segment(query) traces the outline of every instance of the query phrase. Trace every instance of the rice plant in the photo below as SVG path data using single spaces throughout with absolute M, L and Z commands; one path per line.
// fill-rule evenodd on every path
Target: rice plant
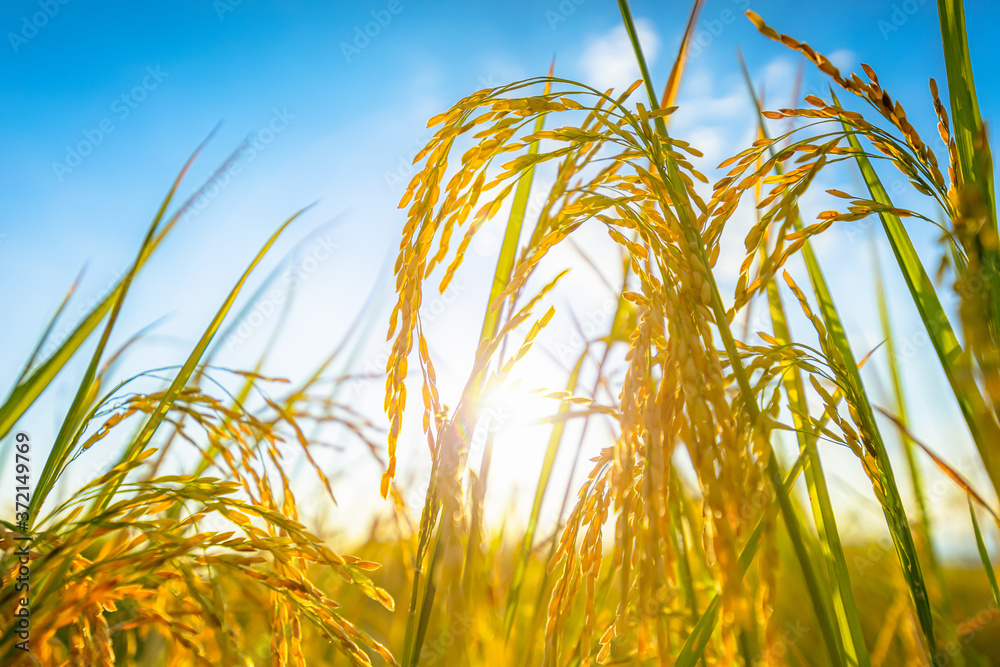
M 3 522 L 3 581 L 17 577 L 16 545 L 24 535 L 32 542 L 32 654 L 19 651 L 16 624 L 9 625 L 0 644 L 4 664 L 555 665 L 986 665 L 997 659 L 999 589 L 987 546 L 1000 522 L 993 500 L 1000 489 L 1000 246 L 988 134 L 978 109 L 961 0 L 938 0 L 948 95 L 930 78 L 928 99 L 944 151 L 922 137 L 870 67 L 845 75 L 821 53 L 747 12 L 760 34 L 805 57 L 830 81 L 830 92 L 770 111 L 746 75 L 758 139 L 721 163 L 716 181 L 694 167 L 699 148 L 669 132 L 701 3 L 696 1 L 664 91 L 652 80 L 627 0 L 617 2 L 642 78 L 619 92 L 550 74 L 474 92 L 428 121 L 435 134 L 413 161 L 421 166 L 399 202 L 404 218 L 396 263 L 384 403 L 388 432 L 338 396 L 349 376 L 332 372 L 346 354 L 340 346 L 301 384 L 262 375 L 263 357 L 253 370 L 233 371 L 213 364 L 211 346 L 252 272 L 295 214 L 263 245 L 184 363 L 114 383 L 118 351 L 107 345 L 133 281 L 193 199 L 174 208 L 174 183 L 125 278 L 47 358 L 36 351 L 0 409 L 0 436 L 11 442 L 26 411 L 85 346 L 98 339 L 20 525 Z M 470 460 L 471 435 L 488 416 L 490 401 L 535 355 L 556 313 L 552 298 L 572 278 L 552 260 L 560 248 L 575 247 L 582 227 L 604 229 L 619 260 L 606 266 L 582 247 L 581 261 L 599 272 L 614 292 L 615 309 L 601 335 L 588 336 L 564 374 L 535 395 L 552 406 L 551 427 L 523 531 L 493 531 L 484 517 L 492 460 L 505 455 L 488 433 L 481 460 Z M 332 550 L 325 526 L 307 526 L 299 513 L 287 451 L 298 450 L 332 500 L 336 473 L 320 463 L 318 427 L 334 423 L 384 463 L 380 487 L 387 508 L 349 557 Z M 944 455 L 947 446 L 913 430 L 891 314 L 882 274 L 902 276 L 992 489 L 977 486 Z M 508 216 L 476 348 L 460 392 L 448 396 L 440 384 L 420 306 L 434 289 L 443 294 L 467 262 L 475 237 L 503 211 Z M 883 345 L 867 350 L 848 337 L 844 320 L 854 303 L 837 300 L 813 246 L 831 227 L 876 216 L 895 261 L 874 276 Z M 935 467 L 969 504 L 968 527 L 982 568 L 963 571 L 939 553 L 923 467 Z M 850 453 L 852 472 L 870 488 L 889 538 L 877 553 L 844 537 L 850 516 L 832 496 L 829 463 L 832 449 Z M 411 514 L 397 469 L 405 419 L 420 422 L 432 468 L 421 507 Z M 859 173 L 863 192 L 826 191 L 843 205 L 808 219 L 799 206 L 831 167 Z M 120 441 L 111 470 L 56 499 L 57 483 L 80 455 Z M 734 293 L 720 287 L 723 240 L 742 235 L 743 257 Z M 881 183 L 888 170 L 900 171 L 926 206 L 903 208 Z M 915 249 L 909 225 L 940 226 L 940 264 Z M 866 364 L 881 356 L 887 362 L 891 404 L 876 401 Z M 555 463 L 569 457 L 583 484 L 561 488 L 552 480 Z M 537 170 L 553 173 L 537 215 L 528 213 Z M 180 474 L 161 473 L 184 448 L 198 453 Z M 749 330 L 750 309 L 764 309 L 768 330 Z M 0 602 L 9 618 L 22 606 L 8 587 Z M 960 298 L 957 318 L 942 303 L 949 288 Z M 554 527 L 541 520 L 545 503 L 559 507 Z M 754 216 L 747 232 L 735 228 L 738 210 Z M 598 455 L 584 462 L 584 441 L 602 443 Z M 221 380 L 235 376 L 241 389 L 230 395 Z M 420 408 L 408 395 L 419 377 Z
M 627 342 L 627 370 L 611 402 L 567 394 L 563 419 L 601 414 L 613 417 L 614 437 L 600 453 L 555 539 L 546 565 L 551 587 L 522 641 L 542 643 L 531 655 L 545 664 L 694 664 L 703 659 L 727 664 L 773 658 L 782 640 L 773 602 L 778 594 L 777 568 L 791 560 L 818 631 L 810 642 L 829 664 L 872 664 L 873 647 L 883 661 L 887 650 L 865 634 L 821 463 L 820 450 L 838 444 L 851 449 L 883 510 L 905 594 L 899 612 L 919 630 L 905 652 L 909 660 L 929 661 L 956 635 L 955 620 L 934 607 L 923 563 L 935 558 L 925 538 L 920 555 L 872 400 L 823 273 L 808 242 L 836 223 L 878 215 L 993 484 L 993 450 L 997 424 L 990 387 L 995 327 L 989 254 L 996 228 L 987 139 L 975 105 L 960 3 L 940 3 L 952 108 L 965 137 L 961 150 L 933 79 L 930 95 L 949 156 L 947 182 L 935 157 L 867 65 L 866 78 L 842 75 L 825 56 L 747 13 L 762 34 L 802 53 L 837 85 L 873 106 L 882 127 L 832 99 L 806 98 L 809 108 L 761 112 L 761 136 L 753 145 L 719 166 L 730 169 L 703 198 L 695 182 L 709 182 L 688 159 L 698 149 L 666 132 L 685 57 L 683 45 L 664 97 L 655 93 L 626 1 L 619 4 L 643 77 L 621 95 L 551 76 L 477 92 L 428 122 L 442 127 L 416 159 L 425 165 L 400 201 L 408 216 L 396 265 L 398 299 L 388 333 L 395 343 L 388 367 L 389 463 L 381 486 L 384 496 L 394 475 L 394 450 L 406 402 L 407 364 L 415 342 L 422 375 L 423 423 L 435 468 L 421 520 L 403 664 L 418 664 L 434 604 L 461 615 L 470 594 L 451 573 L 476 571 L 480 471 L 466 468 L 467 434 L 491 382 L 502 383 L 553 315 L 541 305 L 558 280 L 530 287 L 547 254 L 585 224 L 602 224 L 626 257 L 619 316 L 604 345 Z M 507 237 L 517 239 L 523 205 L 517 198 L 538 165 L 555 160 L 556 180 L 527 242 L 505 245 L 490 301 L 486 327 L 464 390 L 451 411 L 444 410 L 419 316 L 424 281 L 441 265 L 440 291 L 447 287 L 478 230 L 513 196 Z M 936 205 L 951 223 L 943 238 L 962 300 L 963 347 L 899 218 L 906 217 L 932 224 Z M 842 162 L 856 163 L 870 192 L 860 195 L 830 192 L 849 201 L 847 211 L 823 211 L 816 223 L 803 224 L 797 204 L 823 168 Z M 727 223 L 746 194 L 755 198 L 758 220 L 745 239 L 746 257 L 733 298 L 721 295 L 714 273 Z M 900 209 L 889 201 L 871 161 L 887 158 L 931 203 L 926 213 Z M 774 330 L 759 333 L 760 344 L 739 337 L 732 324 L 755 299 L 765 299 Z M 791 291 L 818 338 L 818 348 L 792 339 L 779 280 Z M 790 471 L 783 470 L 771 444 L 780 431 L 795 432 L 802 453 Z M 959 474 L 922 442 L 921 446 L 974 502 L 990 508 Z M 796 255 L 804 256 L 812 297 L 782 268 Z M 785 137 L 768 138 L 763 119 L 808 121 Z M 697 488 L 687 490 L 674 469 L 681 450 L 696 474 Z M 811 518 L 788 488 L 801 470 L 809 490 Z M 472 144 L 449 173 L 452 150 L 468 136 Z M 448 653 L 450 661 L 468 660 L 468 646 Z M 509 641 L 515 622 L 508 612 L 502 632 Z M 523 589 L 515 586 L 506 604 L 517 605 Z M 526 653 L 505 648 L 511 664 Z M 920 442 L 891 414 L 911 442 Z M 530 529 L 520 559 L 530 554 Z M 974 276 L 982 289 L 964 289 Z M 632 98 L 642 88 L 649 102 Z
M 324 422 L 340 422 L 369 443 L 376 433 L 368 423 L 317 386 L 327 360 L 310 380 L 279 397 L 271 395 L 282 382 L 256 372 L 237 372 L 244 386 L 238 396 L 224 394 L 216 375 L 229 372 L 205 361 L 207 348 L 251 272 L 281 232 L 299 216 L 293 216 L 265 243 L 181 367 L 155 369 L 109 387 L 117 359 L 126 349 L 107 350 L 107 342 L 136 275 L 199 193 L 167 216 L 181 178 L 177 179 L 161 206 L 128 273 L 47 359 L 34 354 L 0 411 L 3 431 L 19 452 L 28 452 L 29 435 L 12 432 L 23 414 L 98 329 L 101 336 L 26 508 L 17 514 L 17 525 L 5 521 L 2 529 L 4 582 L 23 576 L 27 587 L 5 587 L 0 603 L 8 618 L 15 618 L 15 610 L 30 610 L 30 634 L 15 623 L 6 624 L 0 648 L 4 664 L 82 665 L 139 664 L 256 664 L 268 656 L 282 664 L 303 664 L 303 625 L 310 625 L 355 664 L 370 664 L 366 648 L 393 661 L 385 648 L 339 613 L 337 603 L 315 584 L 315 569 L 329 570 L 391 611 L 394 601 L 366 575 L 378 565 L 358 558 L 339 555 L 301 523 L 290 479 L 284 472 L 288 443 L 301 449 L 310 462 L 316 444 L 304 436 L 304 428 Z M 117 464 L 43 511 L 46 499 L 74 460 L 92 448 L 112 447 L 108 441 L 128 425 L 134 426 L 121 451 L 106 456 Z M 180 475 L 158 472 L 168 450 L 193 447 L 198 464 Z M 215 519 L 233 530 L 201 530 Z M 325 473 L 314 463 L 315 472 L 330 490 Z M 51 323 L 36 349 L 44 348 Z

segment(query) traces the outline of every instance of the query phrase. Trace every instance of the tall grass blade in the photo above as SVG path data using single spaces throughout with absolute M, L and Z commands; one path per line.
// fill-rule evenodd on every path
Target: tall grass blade
M 708 285 L 712 311 L 740 390 L 743 406 L 752 424 L 760 426 L 760 414 L 748 377 L 729 327 L 725 309 L 705 249 L 705 245 L 698 232 L 692 205 L 673 156 L 665 151 L 663 155 L 666 171 L 659 162 L 656 166 L 672 205 L 664 204 L 664 210 L 675 210 L 689 246 L 700 258 Z M 756 436 L 763 440 L 769 454 L 765 470 L 780 506 L 787 530 L 801 568 L 828 652 L 835 665 L 842 662 L 833 623 L 827 610 L 828 601 L 823 598 L 813 566 L 807 554 L 801 530 L 791 502 L 782 482 L 782 476 L 769 442 L 762 433 Z M 642 74 L 651 105 L 657 110 L 656 98 L 627 0 L 619 0 L 619 7 Z M 668 136 L 662 118 L 656 117 L 656 128 L 662 136 Z
M 126 295 L 136 275 L 156 244 L 157 232 L 182 178 L 195 156 L 192 156 L 172 186 L 146 233 L 137 257 L 113 294 L 114 299 L 110 306 L 110 314 L 104 330 L 78 388 L 77 392 L 67 411 L 66 416 L 44 466 L 37 485 L 29 504 L 30 522 L 34 518 L 56 480 L 61 473 L 69 457 L 74 438 L 91 401 L 95 398 L 97 388 L 94 383 L 104 351 L 116 322 Z M 75 351 L 75 347 L 69 348 L 67 341 L 56 355 L 60 354 L 64 348 L 71 356 Z M 52 376 L 45 380 L 46 384 L 62 366 L 54 366 Z M 103 316 L 94 320 L 95 327 Z M 80 344 L 87 337 L 88 333 L 79 340 Z M 91 312 L 91 316 L 98 312 L 100 307 Z M 3 410 L 8 408 L 5 402 Z
M 988 216 L 995 236 L 997 231 L 996 204 L 990 147 L 985 137 L 974 81 L 965 22 L 964 0 L 937 0 L 944 56 L 947 74 L 954 137 L 958 153 L 961 178 L 964 183 L 981 189 L 987 204 L 985 212 Z
M 970 496 L 968 501 L 978 552 L 989 582 L 990 588 L 994 597 L 995 604 L 1000 605 L 1000 591 L 992 563 L 987 550 L 977 518 L 975 508 Z
M 39 366 L 18 382 L 0 408 L 0 439 L 4 438 L 17 421 L 49 385 L 69 360 L 89 337 L 122 296 L 127 287 L 124 277 L 108 295 L 103 298 L 74 329 L 62 344 Z M 207 138 L 190 157 L 175 180 L 154 219 L 151 229 L 156 229 L 186 173 L 208 140 Z M 153 251 L 165 236 L 184 208 L 183 206 L 160 231 L 139 256 L 130 275 L 137 273 L 149 258 Z
M 888 303 L 885 292 L 880 257 L 874 242 L 872 246 L 876 272 L 876 295 L 883 338 L 886 342 L 886 354 L 893 399 L 897 416 L 904 428 L 900 430 L 900 440 L 905 457 L 917 508 L 917 515 L 916 519 L 920 529 L 920 538 L 939 588 L 944 616 L 950 619 L 951 609 L 951 598 L 942 567 L 935 551 L 932 539 L 933 534 L 921 470 L 915 455 L 916 445 L 905 429 L 908 422 L 906 395 L 903 386 Z
M 940 303 L 935 289 L 899 217 L 892 212 L 880 210 L 879 215 L 888 240 L 907 285 L 979 452 L 994 489 L 1000 490 L 1000 457 L 993 452 L 1000 439 L 1000 427 L 975 384 L 970 372 L 967 358 L 952 328 L 948 317 Z M 860 143 L 845 120 L 844 125 L 850 145 L 855 149 L 855 158 L 874 202 L 891 207 L 892 203 L 870 161 L 861 151 Z M 834 102 L 839 104 L 835 94 Z
M 806 458 L 806 478 L 814 521 L 833 587 L 833 601 L 843 640 L 842 645 L 849 663 L 867 667 L 871 664 L 865 640 L 833 508 L 816 444 L 816 435 L 807 433 L 808 427 L 802 416 L 808 414 L 804 384 L 799 370 L 796 366 L 785 376 L 784 387 L 790 405 L 800 447 Z M 782 344 L 790 344 L 793 340 L 790 334 L 784 307 L 776 281 L 772 278 L 768 282 L 766 290 L 775 340 Z M 746 84 L 754 103 L 757 114 L 759 135 L 769 139 L 760 103 L 754 92 L 745 62 L 740 54 L 739 58 Z M 768 252 L 766 244 L 761 247 L 761 274 L 767 273 Z M 784 173 L 781 164 L 776 163 L 776 173 Z
M 530 166 L 519 176 L 497 264 L 489 297 L 488 304 L 493 304 L 509 283 L 514 264 L 519 241 L 527 210 L 534 174 L 534 166 Z M 480 341 L 491 338 L 497 333 L 501 310 L 488 307 L 486 312 L 480 337 Z M 528 147 L 527 155 L 538 155 L 539 141 L 535 140 Z M 540 115 L 534 124 L 534 133 L 540 132 L 544 125 L 544 116 Z M 555 61 L 550 64 L 549 77 L 553 77 Z M 547 81 L 545 85 L 545 94 L 549 92 L 552 83 Z
M 253 270 L 266 254 L 282 232 L 309 208 L 305 208 L 288 218 L 271 236 L 259 251 L 236 284 L 162 397 L 154 411 L 146 420 L 136 436 L 128 446 L 122 458 L 123 463 L 130 462 L 143 452 L 155 432 L 172 406 L 174 401 L 196 370 L 201 359 Z M 123 480 L 119 477 L 108 483 L 104 488 L 95 506 L 98 511 L 105 509 Z
M 704 4 L 704 0 L 696 0 L 693 4 L 683 36 L 660 103 L 661 108 L 673 106 L 677 98 L 687 63 L 691 43 L 697 23 L 697 19 Z M 668 124 L 669 118 L 664 123 Z
M 896 485 L 891 465 L 868 398 L 858 370 L 859 369 L 825 279 L 809 243 L 804 243 L 802 251 L 813 289 L 819 303 L 821 315 L 831 340 L 844 363 L 845 380 L 857 394 L 857 399 L 852 406 L 858 413 L 858 417 L 867 430 L 870 440 L 866 444 L 877 461 L 877 482 L 882 491 L 875 489 L 883 509 L 901 567 L 914 604 L 929 651 L 933 654 L 937 646 L 933 630 L 933 620 L 926 588 L 904 507 Z M 801 220 L 796 217 L 796 229 L 802 229 Z
M 504 617 L 504 635 L 509 638 L 519 600 L 520 590 L 526 568 L 541 507 L 550 474 L 561 440 L 564 422 L 556 422 L 547 447 L 546 453 L 519 559 L 515 566 L 515 572 Z M 687 55 L 697 18 L 705 0 L 696 0 L 693 4 L 686 29 L 684 34 L 662 98 L 661 107 L 671 106 L 677 97 L 687 61 Z M 575 393 L 579 372 L 588 353 L 585 349 L 578 359 L 567 382 L 567 392 Z M 682 574 L 686 588 L 690 586 L 690 572 L 685 570 Z M 560 408 L 560 413 L 568 412 L 569 404 L 564 403 Z M 541 116 L 536 123 L 536 132 L 541 129 Z M 537 153 L 537 141 L 530 147 Z M 519 201 L 515 195 L 515 208 Z M 616 316 L 612 322 L 616 322 L 620 319 Z M 495 295 L 491 295 L 492 302 Z

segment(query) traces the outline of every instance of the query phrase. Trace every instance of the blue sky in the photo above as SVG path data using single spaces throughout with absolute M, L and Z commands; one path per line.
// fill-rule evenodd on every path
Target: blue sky
M 103 293 L 125 269 L 171 182 L 190 153 L 221 120 L 222 125 L 181 189 L 188 195 L 248 136 L 257 144 L 239 160 L 240 169 L 180 225 L 141 278 L 122 318 L 120 340 L 166 315 L 153 337 L 124 364 L 131 371 L 180 361 L 264 239 L 291 213 L 311 203 L 317 204 L 281 239 L 252 288 L 286 256 L 299 270 L 295 307 L 274 366 L 299 376 L 339 340 L 370 291 L 375 290 L 378 308 L 386 309 L 392 290 L 378 282 L 387 254 L 395 249 L 404 216 L 394 207 L 411 172 L 410 159 L 429 136 L 425 120 L 474 90 L 545 73 L 554 55 L 558 75 L 599 86 L 627 86 L 636 76 L 614 1 L 593 0 L 487 3 L 367 0 L 356 2 L 198 0 L 157 3 L 10 0 L 0 10 L 0 128 L 4 149 L 0 170 L 0 278 L 3 282 L 0 378 L 13 379 L 65 290 L 86 264 L 85 278 L 61 331 Z M 798 57 L 758 34 L 741 13 L 748 8 L 852 70 L 869 62 L 927 139 L 935 137 L 926 78 L 944 79 L 936 6 L 929 0 L 835 4 L 755 0 L 709 0 L 702 13 L 673 131 L 706 152 L 706 169 L 739 150 L 752 138 L 752 119 L 734 53 L 738 45 L 771 104 L 786 106 Z M 904 367 L 924 434 L 970 471 L 977 462 L 956 420 L 928 345 L 919 345 L 919 323 L 897 276 L 888 276 L 901 337 L 914 340 L 914 361 Z M 499 230 L 487 228 L 473 249 L 484 259 L 458 278 L 458 293 L 441 306 L 436 325 L 446 372 L 472 355 Z M 832 230 L 821 248 L 838 291 L 854 305 L 845 316 L 858 344 L 877 345 L 869 270 L 837 271 L 839 267 L 868 266 L 867 226 Z M 666 80 L 687 16 L 687 4 L 637 0 L 631 4 L 659 87 Z M 984 0 L 966 2 L 970 43 L 983 116 L 991 120 L 999 107 L 994 37 L 1000 6 Z M 57 427 L 58 407 L 75 391 L 73 367 L 25 420 L 43 442 Z M 599 315 L 604 298 L 593 277 L 581 274 L 557 306 Z M 266 318 L 223 357 L 234 366 L 251 364 L 277 318 Z M 383 319 L 361 352 L 362 366 L 380 365 Z M 530 487 L 534 480 L 497 466 L 498 488 Z M 357 400 L 374 416 L 380 415 L 380 385 Z M 378 472 L 351 492 L 374 503 Z M 933 228 L 912 230 L 922 249 L 932 256 Z M 807 67 L 806 89 L 825 87 L 822 75 Z M 858 191 L 850 174 L 828 186 Z M 569 319 L 561 325 L 563 341 L 571 338 Z M 858 475 L 844 458 L 844 475 Z

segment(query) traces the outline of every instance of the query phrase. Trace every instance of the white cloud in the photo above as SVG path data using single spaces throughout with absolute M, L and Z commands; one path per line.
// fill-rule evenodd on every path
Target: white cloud
M 845 73 L 851 71 L 858 61 L 855 53 L 848 49 L 838 49 L 827 55 L 830 61 L 840 70 Z
M 602 90 L 613 87 L 617 90 L 623 90 L 640 77 L 639 71 L 634 52 L 625 27 L 620 25 L 600 35 L 589 38 L 580 62 L 584 75 L 584 82 Z M 648 65 L 653 63 L 659 50 L 660 41 L 650 22 L 644 19 L 637 19 L 636 28 Z
M 759 88 L 762 84 L 765 97 L 764 103 L 766 108 L 786 107 L 789 103 L 798 104 L 798 102 L 790 99 L 794 87 L 797 67 L 790 58 L 782 56 L 772 59 L 763 69 L 760 76 L 755 79 L 758 87 L 757 94 L 761 92 Z

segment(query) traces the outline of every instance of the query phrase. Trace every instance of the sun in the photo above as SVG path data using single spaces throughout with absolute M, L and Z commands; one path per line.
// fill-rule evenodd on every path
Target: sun
M 558 369 L 540 359 L 533 358 L 531 363 L 515 365 L 508 377 L 496 386 L 488 388 L 480 398 L 481 413 L 492 415 L 494 420 L 502 422 L 508 428 L 522 429 L 539 424 L 541 420 L 551 416 L 558 409 L 559 403 L 546 395 L 553 392 L 564 390 L 566 378 Z

